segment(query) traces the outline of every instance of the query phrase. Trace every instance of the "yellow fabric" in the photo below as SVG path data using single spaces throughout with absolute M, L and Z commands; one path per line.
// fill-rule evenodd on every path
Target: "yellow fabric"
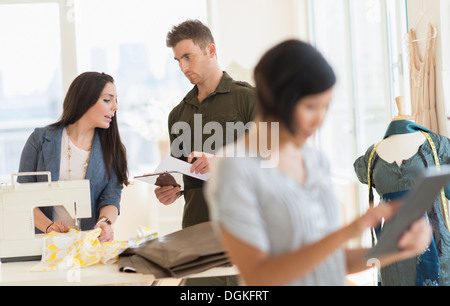
M 32 268 L 31 271 L 40 271 L 38 272 L 49 271 L 65 270 L 77 267 L 85 267 L 99 263 L 110 264 L 117 262 L 119 254 L 127 248 L 130 244 L 126 241 L 116 241 L 100 243 L 98 239 L 101 232 L 100 228 L 88 231 L 78 231 L 74 229 L 70 229 L 68 233 L 62 233 L 52 232 L 46 235 L 43 239 L 43 252 L 41 262 Z M 138 229 L 138 239 L 133 239 L 133 245 L 136 246 L 136 241 L 143 242 L 153 239 L 157 237 L 157 233 L 150 229 L 141 226 Z

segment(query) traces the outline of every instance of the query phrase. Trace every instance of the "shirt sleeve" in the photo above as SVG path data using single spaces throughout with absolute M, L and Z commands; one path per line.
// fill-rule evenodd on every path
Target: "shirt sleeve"
M 240 240 L 264 252 L 268 252 L 269 248 L 268 235 L 267 235 L 258 199 L 258 189 L 255 183 L 254 173 L 246 162 L 247 158 L 234 158 L 218 157 L 214 164 L 211 176 L 205 187 L 205 194 L 210 210 L 211 219 L 219 222 L 219 224 L 225 227 L 227 231 Z
M 256 107 L 255 98 L 255 94 L 253 90 L 249 90 L 247 93 L 247 99 L 248 103 L 247 104 L 247 108 L 245 113 L 245 117 L 246 123 L 253 121 L 256 113 Z
M 116 174 L 115 173 L 111 177 L 106 186 L 101 193 L 98 199 L 97 204 L 97 212 L 99 213 L 100 209 L 104 206 L 113 205 L 118 209 L 119 216 L 120 214 L 120 202 L 122 193 L 123 185 L 119 184 Z M 112 168 L 111 171 L 115 171 Z
M 19 172 L 35 172 L 37 169 L 37 160 L 39 152 L 38 144 L 38 140 L 36 134 L 36 129 L 29 137 L 23 148 L 20 160 L 19 168 Z M 21 176 L 16 179 L 20 183 L 25 183 L 36 182 L 36 176 Z
M 374 147 L 374 145 L 373 145 L 368 148 L 368 149 L 365 154 L 356 159 L 356 160 L 353 165 L 354 166 L 354 170 L 356 174 L 359 181 L 364 184 L 368 184 L 367 175 L 367 169 L 370 155 Z
M 441 135 L 436 135 L 438 136 L 436 140 L 437 143 L 438 141 L 438 154 L 440 162 L 443 165 L 449 165 L 450 163 L 450 139 L 446 137 Z M 448 200 L 449 198 L 450 200 L 450 184 L 448 184 L 445 189 L 445 194 Z

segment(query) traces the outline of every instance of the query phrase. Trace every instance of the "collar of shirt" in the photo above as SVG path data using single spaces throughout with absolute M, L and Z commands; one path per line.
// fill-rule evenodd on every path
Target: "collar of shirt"
M 412 121 L 408 120 L 393 120 L 389 125 L 383 139 L 384 139 L 392 135 L 399 134 L 404 134 L 413 133 L 421 131 L 423 131 L 427 133 L 433 133 L 433 132 L 426 128 Z
M 211 93 L 204 101 L 205 101 L 212 96 L 218 93 L 227 93 L 231 91 L 231 88 L 233 80 L 229 75 L 227 72 L 223 71 L 223 75 L 217 87 L 214 92 Z M 196 84 L 193 89 L 185 96 L 184 101 L 184 102 L 195 106 L 199 108 L 200 104 L 198 100 L 198 88 Z

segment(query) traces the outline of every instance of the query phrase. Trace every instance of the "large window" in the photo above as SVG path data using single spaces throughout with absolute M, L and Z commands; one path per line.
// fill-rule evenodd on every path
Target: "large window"
M 364 154 L 368 147 L 382 139 L 388 124 L 397 111 L 394 97 L 403 96 L 409 101 L 409 95 L 407 46 L 404 41 L 407 31 L 405 1 L 383 0 L 310 0 L 311 32 L 312 41 L 330 62 L 336 72 L 338 80 L 334 96 L 327 119 L 317 138 L 318 145 L 328 156 L 334 178 L 342 197 L 341 202 L 353 210 L 346 220 L 352 220 L 353 216 L 367 209 L 368 197 L 367 187 L 358 182 L 353 169 L 353 164 L 356 158 Z
M 28 136 L 35 127 L 47 124 L 56 118 L 60 112 L 62 101 L 61 54 L 59 7 L 57 3 L 39 3 L 35 4 L 16 4 L 0 5 L 0 162 L 0 176 L 5 176 L 18 171 L 19 160 L 21 151 Z
M 75 0 L 75 19 L 77 38 L 77 55 L 79 72 L 91 70 L 108 73 L 115 78 L 119 103 L 118 120 L 122 138 L 127 150 L 131 175 L 152 171 L 160 160 L 159 141 L 168 139 L 167 124 L 167 116 L 171 109 L 178 104 L 192 86 L 181 72 L 173 57 L 172 49 L 166 47 L 166 35 L 173 26 L 187 19 L 198 19 L 206 23 L 207 15 L 206 0 L 187 1 L 183 0 L 159 1 L 137 0 Z
M 167 114 L 184 96 L 192 86 L 183 75 L 173 57 L 172 50 L 166 47 L 165 38 L 172 26 L 188 19 L 198 19 L 207 23 L 207 0 L 182 0 L 160 1 L 136 0 L 50 0 L 22 1 L 0 0 L 0 177 L 6 177 L 18 171 L 20 155 L 26 140 L 35 127 L 40 127 L 55 122 L 61 114 L 64 95 L 71 81 L 79 74 L 86 71 L 96 71 L 108 73 L 115 78 L 119 102 L 118 120 L 122 139 L 127 148 L 131 176 L 154 170 L 160 158 L 158 140 L 167 139 Z
M 395 105 L 395 96 L 408 96 L 409 90 L 405 77 L 404 63 L 407 59 L 406 46 L 403 41 L 406 30 L 406 21 L 396 18 L 402 14 L 406 17 L 403 1 L 369 0 L 310 0 L 312 10 L 313 42 L 331 63 L 338 77 L 338 83 L 335 90 L 335 96 L 327 122 L 321 133 L 320 144 L 329 154 L 336 171 L 345 172 L 352 168 L 353 160 L 372 144 L 382 138 L 387 124 L 397 111 Z

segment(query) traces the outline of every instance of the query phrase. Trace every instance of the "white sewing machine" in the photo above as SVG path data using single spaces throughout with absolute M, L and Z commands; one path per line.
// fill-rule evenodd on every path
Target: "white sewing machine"
M 35 234 L 35 229 L 33 211 L 34 207 L 58 206 L 62 205 L 66 208 L 69 214 L 76 220 L 80 218 L 87 218 L 91 217 L 91 206 L 89 180 L 63 181 L 51 182 L 51 172 L 26 172 L 11 175 L 12 181 L 12 185 L 4 185 L 0 186 L 0 260 L 3 262 L 25 260 L 36 260 L 40 258 L 42 254 L 42 240 L 43 234 Z M 29 175 L 48 175 L 48 182 L 44 182 L 24 183 L 20 184 L 15 181 L 15 177 Z

